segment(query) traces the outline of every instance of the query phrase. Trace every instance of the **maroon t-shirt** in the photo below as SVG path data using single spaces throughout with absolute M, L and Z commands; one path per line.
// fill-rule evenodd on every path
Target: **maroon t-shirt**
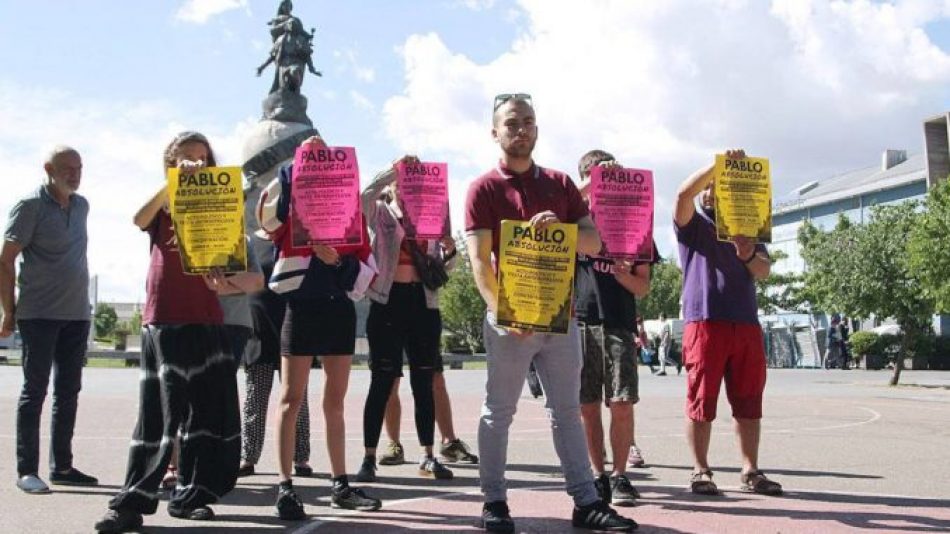
M 171 218 L 164 210 L 160 210 L 147 230 L 149 234 L 151 255 L 146 285 L 147 294 L 143 315 L 143 324 L 223 324 L 223 314 L 216 294 L 206 286 L 201 276 L 184 274 Z
M 504 219 L 526 221 L 538 213 L 550 210 L 564 223 L 575 223 L 590 213 L 571 177 L 564 173 L 534 165 L 525 173 L 514 173 L 499 164 L 496 168 L 481 176 L 472 183 L 468 190 L 465 209 L 465 231 L 488 229 L 492 231 L 492 251 L 497 262 L 499 247 L 500 221 Z

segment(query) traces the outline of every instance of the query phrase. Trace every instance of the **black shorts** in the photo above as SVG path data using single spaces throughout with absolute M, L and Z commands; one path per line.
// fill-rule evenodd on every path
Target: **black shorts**
M 369 359 L 370 369 L 376 371 L 388 371 L 402 377 L 403 353 L 407 356 L 410 368 L 431 368 L 436 372 L 441 372 L 443 368 L 440 343 L 442 326 L 440 310 L 427 308 L 424 289 L 421 283 L 393 283 L 387 304 L 372 302 L 366 328 L 370 354 Z
M 356 313 L 353 301 L 347 297 L 337 297 L 329 300 L 309 301 L 288 301 L 287 308 L 281 331 L 281 355 L 307 356 L 352 355 L 355 350 L 356 328 Z

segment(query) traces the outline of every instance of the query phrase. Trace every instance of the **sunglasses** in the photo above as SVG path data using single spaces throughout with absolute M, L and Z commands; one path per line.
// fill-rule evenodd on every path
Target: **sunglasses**
M 533 107 L 533 104 L 531 95 L 526 93 L 506 93 L 502 94 L 499 94 L 494 97 L 494 106 L 493 110 L 496 111 L 502 105 L 511 100 L 525 101 L 528 105 Z

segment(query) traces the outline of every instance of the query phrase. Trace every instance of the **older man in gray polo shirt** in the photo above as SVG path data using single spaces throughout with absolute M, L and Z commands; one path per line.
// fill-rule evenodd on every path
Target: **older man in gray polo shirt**
M 61 145 L 51 152 L 44 166 L 47 176 L 46 182 L 31 194 L 17 203 L 11 210 L 0 255 L 0 302 L 2 306 L 1 336 L 8 336 L 18 327 L 23 341 L 22 365 L 24 380 L 17 411 L 17 487 L 28 493 L 48 493 L 50 488 L 39 478 L 39 423 L 52 369 L 55 365 L 50 461 L 50 480 L 53 484 L 72 485 L 96 485 L 98 480 L 73 468 L 71 446 L 90 322 L 90 309 L 88 297 L 87 238 L 86 224 L 89 207 L 87 200 L 76 193 L 81 181 L 82 162 L 78 151 Z M 22 254 L 19 284 L 19 298 L 15 299 L 16 259 Z

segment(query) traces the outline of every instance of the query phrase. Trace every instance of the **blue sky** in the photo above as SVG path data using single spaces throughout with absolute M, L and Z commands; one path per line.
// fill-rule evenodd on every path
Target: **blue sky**
M 466 183 L 492 165 L 498 153 L 490 138 L 490 99 L 498 92 L 525 91 L 535 96 L 540 128 L 537 162 L 572 172 L 580 154 L 596 146 L 610 150 L 628 165 L 654 169 L 658 182 L 657 241 L 664 256 L 673 253 L 669 203 L 679 181 L 724 148 L 738 146 L 771 159 L 777 196 L 804 182 L 878 163 L 885 147 L 921 151 L 921 120 L 950 110 L 950 0 L 853 1 L 793 0 L 588 0 L 432 0 L 354 1 L 296 0 L 294 14 L 316 32 L 314 62 L 324 78 L 307 77 L 304 87 L 313 121 L 331 144 L 357 146 L 364 182 L 398 155 L 408 152 L 450 163 L 453 224 L 459 229 Z M 187 128 L 208 133 L 223 163 L 240 165 L 242 138 L 258 118 L 272 70 L 255 79 L 254 72 L 271 48 L 266 23 L 276 12 L 277 0 L 50 1 L 6 0 L 0 4 L 0 159 L 5 165 L 0 213 L 41 181 L 44 152 L 57 142 L 75 145 L 84 155 L 83 193 L 92 203 L 90 254 L 91 269 L 101 275 L 100 292 L 104 300 L 137 300 L 143 298 L 148 242 L 130 223 L 132 212 L 161 184 L 161 150 L 175 132 Z

